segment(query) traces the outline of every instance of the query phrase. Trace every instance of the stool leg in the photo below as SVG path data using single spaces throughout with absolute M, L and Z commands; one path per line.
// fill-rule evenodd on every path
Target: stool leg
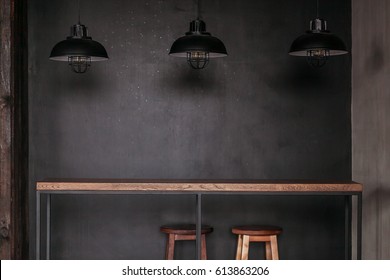
M 277 237 L 276 235 L 272 235 L 271 237 L 270 235 L 270 243 L 272 256 L 272 260 L 279 260 L 278 250 Z
M 166 260 L 173 260 L 174 256 L 175 238 L 175 234 L 168 234 L 168 237 L 166 245 Z
M 207 255 L 206 242 L 206 238 L 205 234 L 202 234 L 201 237 L 201 260 L 207 260 Z
M 241 260 L 248 260 L 249 246 L 250 236 L 248 235 L 243 235 L 242 244 Z
M 272 255 L 271 246 L 270 242 L 265 242 L 266 258 L 266 260 L 270 260 L 272 259 Z
M 241 260 L 242 248 L 242 235 L 238 235 L 237 247 L 236 254 L 236 260 Z

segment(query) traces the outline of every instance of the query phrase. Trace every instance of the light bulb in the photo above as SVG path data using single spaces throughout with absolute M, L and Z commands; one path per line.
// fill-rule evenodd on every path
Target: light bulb
M 207 52 L 195 51 L 191 51 L 193 52 L 187 52 L 187 60 L 190 66 L 194 69 L 202 69 L 206 67 L 209 61 L 209 53 Z
M 71 68 L 73 72 L 78 73 L 85 73 L 90 66 L 91 64 L 91 58 L 88 56 L 69 56 L 68 59 L 68 63 Z
M 308 50 L 307 53 L 307 59 L 309 64 L 314 67 L 321 67 L 325 65 L 328 57 L 330 56 L 330 51 L 326 49 L 317 49 L 313 50 Z

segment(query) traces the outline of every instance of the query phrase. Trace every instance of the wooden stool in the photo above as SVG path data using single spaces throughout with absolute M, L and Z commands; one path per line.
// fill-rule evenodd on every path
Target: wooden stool
M 274 226 L 265 226 L 254 225 L 250 226 L 237 226 L 232 228 L 232 233 L 238 235 L 238 240 L 236 256 L 236 260 L 248 260 L 249 246 L 250 242 L 265 242 L 266 256 L 266 260 L 278 260 L 279 258 L 278 253 L 277 236 L 282 232 L 282 228 Z
M 182 224 L 180 225 L 165 225 L 160 227 L 160 231 L 168 234 L 166 246 L 166 254 L 165 259 L 170 260 L 174 260 L 174 255 L 175 241 L 182 240 L 196 240 L 196 224 Z M 213 231 L 212 227 L 206 225 L 202 225 L 201 234 L 201 260 L 207 260 L 206 243 L 206 239 L 205 235 Z

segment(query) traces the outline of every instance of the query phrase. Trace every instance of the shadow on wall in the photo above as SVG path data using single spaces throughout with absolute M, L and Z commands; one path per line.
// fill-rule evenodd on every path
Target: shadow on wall
M 64 93 L 67 98 L 73 95 L 81 97 L 87 97 L 96 98 L 97 96 L 108 95 L 112 90 L 114 88 L 110 79 L 104 79 L 106 73 L 96 65 L 92 65 L 93 69 L 83 74 L 78 74 L 74 73 L 70 70 L 69 66 L 64 64 L 63 67 L 59 67 L 55 70 L 60 73 L 53 74 L 50 79 L 54 82 L 51 83 L 58 85 L 56 87 L 62 89 L 55 93 L 58 94 Z
M 299 61 L 294 61 L 288 65 L 290 67 L 280 68 L 281 72 L 279 73 L 278 80 L 274 80 L 272 87 L 277 88 L 289 88 L 290 90 L 289 94 L 293 93 L 299 93 L 299 95 L 305 95 L 312 96 L 313 90 L 318 89 L 320 90 L 330 88 L 331 77 L 335 77 L 330 71 L 334 71 L 333 67 L 326 67 L 330 65 L 319 68 L 313 68 L 312 66 L 308 65 L 305 59 L 299 58 Z M 338 63 L 338 61 L 330 61 L 327 63 Z M 284 83 L 279 83 L 281 79 Z
M 371 47 L 369 53 L 370 55 L 366 58 L 365 62 L 365 66 L 364 69 L 366 69 L 366 73 L 373 75 L 378 74 L 384 67 L 384 59 L 383 45 L 382 43 L 378 43 L 376 39 L 371 42 Z
M 177 63 L 178 66 L 176 71 L 169 71 L 165 72 L 165 76 L 162 77 L 162 84 L 166 86 L 170 89 L 175 90 L 175 92 L 184 93 L 182 92 L 188 93 L 209 95 L 212 93 L 220 92 L 218 90 L 221 86 L 221 81 L 217 78 L 224 74 L 216 70 L 217 65 L 211 61 L 207 68 L 201 70 L 197 70 L 191 69 L 185 59 Z

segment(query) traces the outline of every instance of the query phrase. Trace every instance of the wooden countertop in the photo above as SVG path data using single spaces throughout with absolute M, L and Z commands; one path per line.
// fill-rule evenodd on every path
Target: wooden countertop
M 141 179 L 75 179 L 48 179 L 37 182 L 37 191 L 110 191 L 165 192 L 260 192 L 352 192 L 362 192 L 363 186 L 359 183 L 351 181 L 343 181 L 287 180 L 193 180 Z

